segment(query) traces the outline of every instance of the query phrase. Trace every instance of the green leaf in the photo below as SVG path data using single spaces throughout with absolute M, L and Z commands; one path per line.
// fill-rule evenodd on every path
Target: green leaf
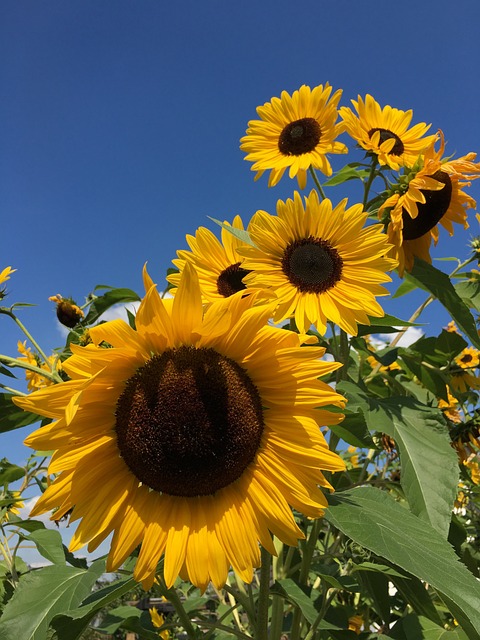
M 214 218 L 206 216 L 211 220 L 233 235 L 238 239 L 246 244 L 254 247 L 256 246 L 251 239 L 248 231 L 236 228 L 227 223 L 224 223 Z
M 70 610 L 63 614 L 55 616 L 50 625 L 55 629 L 59 640 L 75 640 L 81 637 L 84 630 L 95 616 L 97 612 L 116 600 L 133 589 L 137 582 L 132 578 L 127 578 L 111 583 L 105 587 L 97 590 L 90 594 L 82 603 L 80 607 Z
M 480 281 L 477 280 L 473 281 L 465 280 L 460 282 L 455 285 L 455 289 L 458 294 L 467 306 L 474 309 L 480 313 Z
M 16 376 L 8 368 L 1 365 L 0 366 L 0 374 L 2 374 L 12 378 L 16 379 Z
M 130 289 L 124 288 L 115 288 L 108 291 L 94 300 L 90 306 L 89 311 L 85 319 L 80 323 L 83 325 L 90 325 L 96 322 L 104 312 L 116 304 L 132 302 L 136 302 L 141 300 L 137 293 Z
M 394 439 L 399 450 L 402 465 L 401 482 L 412 512 L 430 524 L 447 539 L 453 504 L 456 494 L 459 473 L 456 453 L 451 446 L 447 428 L 441 411 L 424 405 L 413 398 L 405 396 L 400 396 L 381 399 L 370 397 L 349 381 L 338 384 L 338 390 L 346 393 L 351 409 L 357 408 L 363 411 L 366 421 L 370 428 L 385 432 Z
M 29 540 L 33 541 L 41 555 L 54 564 L 65 565 L 66 561 L 63 544 L 60 532 L 54 529 L 49 529 L 45 528 L 34 531 L 27 536 L 21 536 Z
M 344 420 L 339 424 L 330 426 L 331 431 L 346 442 L 351 445 L 362 448 L 375 449 L 377 448 L 370 435 L 363 412 L 353 413 L 346 411 Z
M 9 462 L 6 458 L 0 459 L 0 486 L 7 485 L 16 481 L 24 477 L 25 475 L 25 469 Z
M 457 292 L 452 283 L 448 275 L 422 260 L 416 259 L 410 277 L 423 289 L 433 295 L 442 303 L 458 326 L 476 347 L 480 349 L 480 340 L 474 319 L 470 311 Z
M 417 577 L 410 575 L 409 577 L 399 576 L 394 576 L 391 580 L 404 599 L 411 606 L 415 613 L 430 619 L 437 624 L 443 624 L 440 616 L 432 600 L 430 595 L 422 582 Z
M 280 595 L 300 609 L 304 617 L 311 625 L 316 622 L 318 616 L 318 612 L 315 608 L 313 601 L 308 596 L 292 579 L 282 579 L 276 581 L 269 591 L 273 594 Z M 322 620 L 318 626 L 319 629 L 340 629 L 339 627 Z
M 416 576 L 436 589 L 440 595 L 452 601 L 457 609 L 454 614 L 471 639 L 476 640 L 480 639 L 480 584 L 459 560 L 449 543 L 430 525 L 412 514 L 398 503 L 387 493 L 372 487 L 360 487 L 348 491 L 335 494 L 329 498 L 330 505 L 325 514 L 326 519 L 350 538 L 366 548 Z
M 390 621 L 390 599 L 388 587 L 389 578 L 381 572 L 363 571 L 359 570 L 357 574 L 358 579 L 373 601 L 373 608 L 381 618 L 383 622 L 388 624 Z
M 82 600 L 89 594 L 96 581 L 105 570 L 105 561 L 95 561 L 87 571 L 72 567 L 55 565 L 44 567 L 21 576 L 18 586 L 13 596 L 6 605 L 1 619 L 0 632 L 0 640 L 45 640 L 50 623 L 54 616 L 79 605 Z
M 324 183 L 324 186 L 335 186 L 343 183 L 347 181 L 355 179 L 362 180 L 369 175 L 370 171 L 365 169 L 357 169 L 353 167 L 350 163 L 342 168 L 331 178 Z
M 393 628 L 390 637 L 396 640 L 468 640 L 468 637 L 461 629 L 448 631 L 441 626 L 436 624 L 427 618 L 418 616 L 414 614 L 409 614 L 398 621 Z
M 12 399 L 15 395 L 8 393 L 0 393 L 0 413 L 1 417 L 0 432 L 5 432 L 26 426 L 42 420 L 42 418 L 36 414 L 25 411 L 13 404 Z
M 416 376 L 423 386 L 430 391 L 436 396 L 448 402 L 448 394 L 446 380 L 442 373 L 434 369 L 427 367 L 416 357 L 407 356 L 408 350 L 402 350 L 400 353 L 402 360 L 408 370 L 415 376 Z
M 409 274 L 407 272 L 404 279 L 396 291 L 392 296 L 392 298 L 398 298 L 403 296 L 418 288 L 417 284 L 416 284 L 409 278 Z
M 381 318 L 369 316 L 371 322 L 370 325 L 358 325 L 358 336 L 360 336 L 378 333 L 396 333 L 400 331 L 402 327 L 419 326 L 423 326 L 422 324 L 414 323 L 400 319 L 388 314 L 386 314 Z

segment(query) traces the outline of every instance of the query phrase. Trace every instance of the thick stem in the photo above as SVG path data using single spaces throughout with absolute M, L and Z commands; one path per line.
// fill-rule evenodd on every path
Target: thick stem
M 268 623 L 269 619 L 268 615 L 270 590 L 271 564 L 271 554 L 262 547 L 261 550 L 261 559 L 260 584 L 257 605 L 256 638 L 256 640 L 268 640 Z
M 188 637 L 194 640 L 197 636 L 196 632 L 175 588 L 174 587 L 167 589 L 162 580 L 157 586 L 162 596 L 164 596 L 173 606 Z
M 8 356 L 0 355 L 0 362 L 7 364 L 11 368 L 19 367 L 36 373 L 54 382 L 62 382 L 61 377 L 54 371 L 50 372 L 34 365 L 32 365 L 27 362 Z

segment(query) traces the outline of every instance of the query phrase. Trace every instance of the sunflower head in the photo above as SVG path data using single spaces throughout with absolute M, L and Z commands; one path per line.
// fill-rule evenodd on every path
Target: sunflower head
M 141 546 L 133 575 L 148 589 L 154 582 L 158 561 L 164 556 L 164 579 L 170 587 L 179 574 L 204 590 L 210 580 L 219 588 L 224 585 L 230 565 L 244 581 L 250 581 L 260 561 L 259 543 L 275 554 L 271 534 L 294 546 L 302 536 L 292 513 L 292 507 L 310 517 L 319 517 L 327 504 L 319 486 L 331 488 L 320 470 L 336 471 L 345 467 L 338 455 L 329 451 L 318 424 L 336 424 L 343 416 L 323 408 L 327 405 L 343 406 L 346 401 L 318 378 L 335 370 L 340 365 L 319 360 L 325 350 L 301 345 L 299 335 L 268 325 L 272 304 L 253 306 L 253 297 L 238 292 L 224 301 L 203 307 L 198 278 L 191 264 L 186 262 L 174 299 L 162 299 L 145 269 L 144 278 L 146 294 L 137 312 L 135 330 L 122 320 L 106 322 L 90 329 L 91 345 L 71 347 L 73 354 L 63 365 L 71 380 L 14 400 L 18 406 L 55 420 L 27 437 L 27 446 L 55 451 L 48 471 L 57 475 L 35 506 L 33 515 L 55 509 L 55 521 L 71 511 L 70 521 L 80 520 L 70 546 L 73 551 L 86 544 L 91 552 L 113 531 L 107 570 L 116 570 L 136 547 Z
M 380 317 L 385 314 L 375 298 L 389 293 L 380 283 L 390 281 L 386 271 L 395 267 L 397 262 L 384 257 L 390 248 L 379 224 L 365 227 L 367 216 L 360 204 L 347 208 L 346 199 L 334 207 L 328 198 L 320 202 L 316 192 L 312 191 L 303 204 L 300 194 L 296 192 L 293 200 L 278 201 L 276 217 L 264 211 L 257 212 L 250 225 L 250 233 L 255 245 L 242 248 L 240 252 L 246 257 L 244 267 L 253 271 L 244 279 L 247 285 L 274 291 L 277 297 L 277 306 L 274 313 L 275 323 L 293 317 L 301 333 L 305 333 L 313 323 L 320 333 L 325 333 L 327 321 L 332 321 L 351 334 L 357 335 L 357 323 L 370 324 L 369 316 Z
M 274 98 L 257 109 L 260 120 L 250 120 L 245 136 L 241 138 L 240 148 L 247 153 L 245 160 L 253 162 L 252 170 L 257 172 L 255 179 L 259 178 L 264 172 L 270 170 L 269 186 L 276 186 L 288 168 L 290 178 L 296 177 L 301 190 L 306 187 L 307 171 L 310 167 L 318 169 L 328 176 L 333 173 L 326 154 L 347 153 L 347 147 L 335 139 L 343 130 L 342 125 L 336 124 L 338 114 L 337 107 L 343 91 L 338 90 L 332 94 L 332 87 L 327 83 L 313 88 L 305 85 L 291 95 L 283 91 L 280 98 Z
M 412 165 L 418 157 L 433 141 L 434 136 L 424 136 L 430 126 L 424 123 L 420 123 L 409 129 L 413 114 L 412 109 L 405 112 L 387 105 L 383 108 L 368 93 L 363 100 L 359 95 L 357 101 L 351 101 L 356 110 L 356 114 L 348 107 L 341 107 L 339 111 L 347 133 L 363 148 L 368 152 L 376 155 L 380 164 L 397 170 L 404 165 Z
M 439 236 L 438 224 L 442 225 L 452 236 L 454 232 L 453 223 L 461 224 L 464 228 L 468 228 L 467 210 L 476 206 L 476 201 L 464 192 L 463 188 L 480 175 L 480 163 L 474 163 L 475 154 L 469 154 L 456 160 L 443 160 L 444 144 L 443 132 L 439 131 L 437 136 L 423 155 L 419 156 L 412 167 L 404 166 L 404 172 L 397 184 L 392 186 L 390 194 L 379 209 L 379 216 L 387 226 L 387 236 L 393 247 L 391 255 L 399 261 L 399 274 L 402 276 L 405 269 L 412 270 L 415 256 L 431 263 L 430 248 L 432 241 L 437 244 Z M 439 150 L 435 149 L 435 141 L 440 141 Z
M 177 259 L 172 260 L 179 272 L 171 274 L 166 279 L 177 288 L 186 263 L 191 264 L 196 270 L 204 302 L 212 302 L 225 299 L 240 291 L 245 294 L 250 293 L 242 279 L 250 272 L 243 267 L 243 258 L 238 251 L 239 247 L 247 246 L 247 243 L 223 227 L 221 233 L 221 242 L 208 228 L 200 227 L 194 236 L 188 234 L 186 238 L 191 251 L 181 250 L 177 251 Z M 241 218 L 237 214 L 231 225 L 225 221 L 223 223 L 243 233 L 244 227 Z M 175 295 L 175 288 L 171 291 Z
M 69 328 L 73 328 L 83 319 L 84 315 L 83 311 L 80 308 L 71 298 L 63 298 L 59 293 L 54 296 L 49 297 L 49 300 L 56 303 L 56 315 L 60 323 Z

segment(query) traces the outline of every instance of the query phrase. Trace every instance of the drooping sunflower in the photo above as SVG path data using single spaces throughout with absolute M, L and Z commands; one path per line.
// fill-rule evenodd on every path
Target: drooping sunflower
M 198 275 L 201 292 L 205 302 L 212 302 L 229 297 L 239 291 L 245 291 L 246 287 L 242 280 L 249 272 L 242 267 L 244 258 L 238 253 L 237 249 L 247 244 L 225 229 L 221 229 L 221 243 L 210 230 L 204 227 L 200 227 L 194 236 L 188 234 L 186 238 L 191 251 L 185 250 L 176 251 L 178 258 L 172 261 L 180 272 L 168 276 L 167 280 L 177 287 L 183 271 L 187 262 L 193 265 Z M 241 219 L 237 214 L 231 225 L 234 229 L 245 230 Z
M 358 116 L 348 107 L 341 107 L 339 111 L 347 132 L 359 145 L 367 151 L 377 155 L 379 163 L 396 170 L 405 164 L 413 164 L 421 153 L 426 149 L 433 140 L 434 136 L 423 137 L 431 126 L 421 122 L 409 129 L 413 114 L 412 110 L 404 111 L 387 105 L 382 108 L 371 95 L 367 94 L 363 100 L 359 95 L 357 101 L 351 100 L 357 112 Z
M 394 246 L 390 255 L 399 261 L 399 273 L 401 277 L 405 270 L 410 271 L 413 267 L 415 255 L 431 264 L 430 250 L 432 239 L 436 246 L 439 238 L 439 223 L 453 236 L 454 231 L 453 223 L 459 224 L 468 229 L 467 210 L 476 207 L 476 201 L 462 189 L 471 185 L 471 180 L 480 177 L 480 163 L 475 163 L 476 153 L 470 153 L 457 159 L 449 160 L 442 160 L 445 146 L 443 134 L 440 130 L 438 135 L 423 155 L 419 157 L 412 167 L 407 167 L 398 184 L 392 187 L 393 194 L 380 207 L 379 214 L 381 218 L 384 212 L 389 210 L 389 220 L 387 230 L 388 241 Z M 436 140 L 441 140 L 439 149 L 435 150 Z
M 320 470 L 336 471 L 345 467 L 338 455 L 330 452 L 318 425 L 339 422 L 338 414 L 321 407 L 330 404 L 343 406 L 345 400 L 317 378 L 336 369 L 339 364 L 318 360 L 323 351 L 313 347 L 301 347 L 298 335 L 268 325 L 272 305 L 253 306 L 253 296 L 232 295 L 227 310 L 225 303 L 212 303 L 204 312 L 197 275 L 190 264 L 186 264 L 175 298 L 162 300 L 146 270 L 143 275 L 146 292 L 136 315 L 136 331 L 119 318 L 89 329 L 93 343 L 83 347 L 71 345 L 73 354 L 63 365 L 71 380 L 14 400 L 19 406 L 55 420 L 26 438 L 27 446 L 55 451 L 48 471 L 58 475 L 36 504 L 33 515 L 55 509 L 55 521 L 72 509 L 71 521 L 81 520 L 70 544 L 72 552 L 86 544 L 91 552 L 113 531 L 106 570 L 116 570 L 137 546 L 141 545 L 133 576 L 148 589 L 153 583 L 159 559 L 164 556 L 163 574 L 167 585 L 171 586 L 179 574 L 204 590 L 210 580 L 219 588 L 225 583 L 230 564 L 242 579 L 251 582 L 253 569 L 260 564 L 259 542 L 274 554 L 270 532 L 292 546 L 302 537 L 290 507 L 314 518 L 322 514 L 327 502 L 319 486 L 331 488 Z
M 326 154 L 347 153 L 347 146 L 335 140 L 343 130 L 343 124 L 335 124 L 338 117 L 338 105 L 343 90 L 337 90 L 332 94 L 332 87 L 328 83 L 313 88 L 303 85 L 291 95 L 283 91 L 280 98 L 275 98 L 256 109 L 261 119 L 249 121 L 246 135 L 241 138 L 240 148 L 248 154 L 244 159 L 253 162 L 252 170 L 256 172 L 255 181 L 266 171 L 270 170 L 268 186 L 276 186 L 288 167 L 290 179 L 296 176 L 300 189 L 306 188 L 307 172 L 310 166 L 321 171 L 329 177 L 333 172 Z
M 396 262 L 385 257 L 390 248 L 379 225 L 364 227 L 367 217 L 360 203 L 346 209 L 346 199 L 333 208 L 330 200 L 326 199 L 320 203 L 317 192 L 313 191 L 305 199 L 305 209 L 299 192 L 295 192 L 293 200 L 277 201 L 277 216 L 258 210 L 250 224 L 250 235 L 256 247 L 248 246 L 238 250 L 246 257 L 243 267 L 252 271 L 244 280 L 246 285 L 273 290 L 277 297 L 277 307 L 273 316 L 275 323 L 293 317 L 300 332 L 305 333 L 313 323 L 321 334 L 326 332 L 326 321 L 332 321 L 352 335 L 357 335 L 357 323 L 370 324 L 369 316 L 382 317 L 385 313 L 374 297 L 387 295 L 388 291 L 380 283 L 392 280 L 385 272 L 396 267 Z
M 48 362 L 43 361 L 38 354 L 33 353 L 31 348 L 26 346 L 26 342 L 17 341 L 17 348 L 20 355 L 18 359 L 45 371 L 45 372 L 50 373 L 54 370 L 61 370 L 61 361 L 54 355 L 48 357 Z M 27 388 L 30 392 L 52 385 L 53 383 L 51 379 L 42 375 L 41 373 L 26 369 L 25 370 L 25 376 L 27 383 Z

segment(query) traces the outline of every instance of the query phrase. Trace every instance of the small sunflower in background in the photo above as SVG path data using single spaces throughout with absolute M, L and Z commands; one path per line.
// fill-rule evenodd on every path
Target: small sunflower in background
M 221 243 L 210 230 L 204 227 L 200 227 L 194 236 L 188 234 L 186 238 L 191 250 L 177 250 L 177 258 L 172 261 L 178 269 L 178 273 L 170 274 L 166 279 L 177 288 L 187 262 L 193 265 L 197 273 L 204 302 L 212 302 L 227 298 L 236 293 L 247 289 L 242 279 L 250 272 L 242 267 L 244 258 L 238 252 L 238 248 L 248 245 L 223 227 L 221 231 Z M 244 227 L 241 218 L 237 215 L 231 224 L 233 228 L 243 231 Z
M 328 198 L 320 202 L 316 192 L 312 191 L 303 204 L 300 194 L 295 192 L 293 200 L 277 201 L 277 216 L 258 210 L 250 224 L 250 235 L 256 247 L 248 246 L 238 249 L 245 257 L 244 268 L 252 271 L 244 279 L 247 286 L 269 289 L 277 295 L 277 306 L 273 315 L 275 323 L 293 317 L 300 333 L 306 333 L 313 323 L 322 335 L 326 330 L 326 321 L 332 321 L 352 335 L 357 335 L 357 323 L 370 324 L 369 316 L 382 317 L 385 313 L 375 298 L 389 293 L 380 283 L 392 281 L 386 272 L 396 267 L 396 261 L 385 257 L 390 248 L 380 225 L 364 226 L 368 216 L 360 203 L 347 208 L 346 199 L 334 207 Z
M 476 153 L 470 153 L 455 160 L 442 159 L 445 146 L 443 134 L 441 130 L 423 156 L 419 157 L 412 167 L 406 167 L 398 183 L 391 188 L 392 193 L 380 208 L 379 215 L 383 220 L 386 212 L 387 238 L 394 247 L 390 255 L 399 260 L 399 275 L 403 276 L 404 270 L 411 271 L 416 256 L 431 264 L 430 248 L 432 241 L 437 244 L 439 236 L 439 223 L 453 236 L 454 230 L 453 223 L 462 225 L 465 229 L 469 226 L 467 220 L 467 210 L 476 207 L 476 201 L 462 190 L 470 185 L 472 180 L 480 177 L 480 163 L 475 163 Z M 435 150 L 436 140 L 440 140 L 439 150 Z
M 421 153 L 430 145 L 435 136 L 428 136 L 424 137 L 431 125 L 420 123 L 409 129 L 413 114 L 412 110 L 404 111 L 387 105 L 382 108 L 371 95 L 367 94 L 364 100 L 360 95 L 357 100 L 351 100 L 357 112 L 358 116 L 348 107 L 340 107 L 339 112 L 345 126 L 346 132 L 365 150 L 376 155 L 380 164 L 385 165 L 395 170 L 406 164 L 413 164 Z
M 347 153 L 347 146 L 335 140 L 343 130 L 343 125 L 336 123 L 338 116 L 338 104 L 342 94 L 341 89 L 332 93 L 332 87 L 328 83 L 312 88 L 305 85 L 291 95 L 283 91 L 280 98 L 275 98 L 256 109 L 261 120 L 249 120 L 246 135 L 241 138 L 240 148 L 247 153 L 245 160 L 253 162 L 252 170 L 256 172 L 255 181 L 266 171 L 270 170 L 268 186 L 276 186 L 288 168 L 290 178 L 297 177 L 299 188 L 304 190 L 307 180 L 307 172 L 310 167 L 318 169 L 328 177 L 333 173 L 326 154 Z
M 186 263 L 175 297 L 163 301 L 148 273 L 144 270 L 145 295 L 136 314 L 136 331 L 120 318 L 90 328 L 92 343 L 84 347 L 71 344 L 73 355 L 62 364 L 71 380 L 14 400 L 17 405 L 55 421 L 30 434 L 24 443 L 38 450 L 55 450 L 48 471 L 58 475 L 35 505 L 32 516 L 55 509 L 55 521 L 72 510 L 70 521 L 80 520 L 70 546 L 72 552 L 87 544 L 90 553 L 113 532 L 106 571 L 114 571 L 141 544 L 133 575 L 148 590 L 153 584 L 159 559 L 164 556 L 163 574 L 169 588 L 179 575 L 204 590 L 211 580 L 218 589 L 224 585 L 231 565 L 240 578 L 249 583 L 260 562 L 259 544 L 275 555 L 272 534 L 291 546 L 304 536 L 296 524 L 291 507 L 311 518 L 321 517 L 328 502 L 319 487 L 332 488 L 320 470 L 337 471 L 346 468 L 341 458 L 330 450 L 318 426 L 337 424 L 343 416 L 321 407 L 328 405 L 343 407 L 346 400 L 318 379 L 340 367 L 339 363 L 320 361 L 325 349 L 302 346 L 298 334 L 268 325 L 273 305 L 253 306 L 254 299 L 239 292 L 229 297 L 228 314 L 223 303 L 213 303 L 204 310 L 196 271 Z
M 475 375 L 475 369 L 479 366 L 480 360 L 480 352 L 473 347 L 467 347 L 456 357 L 454 362 L 458 366 L 458 370 L 450 372 L 452 376 L 450 382 L 450 386 L 455 390 L 461 393 L 466 393 L 470 389 L 480 389 L 480 378 Z
M 49 373 L 53 370 L 61 371 L 61 362 L 59 358 L 53 355 L 48 357 L 48 362 L 44 362 L 38 354 L 33 352 L 31 348 L 27 346 L 27 340 L 22 342 L 18 340 L 17 347 L 20 356 L 18 359 L 36 367 Z M 54 383 L 49 377 L 45 377 L 39 372 L 25 369 L 25 376 L 27 383 L 27 389 L 30 392 L 50 386 Z

